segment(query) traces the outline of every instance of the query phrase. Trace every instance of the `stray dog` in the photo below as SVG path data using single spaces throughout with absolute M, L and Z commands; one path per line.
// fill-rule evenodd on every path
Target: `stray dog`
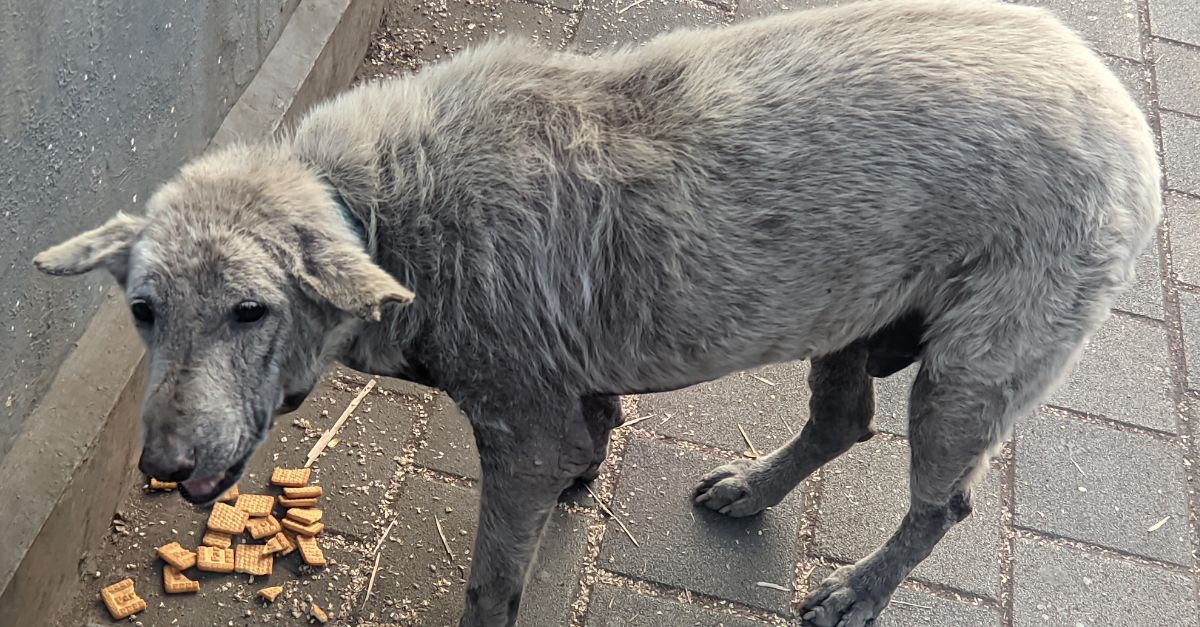
M 232 484 L 278 414 L 298 407 L 330 362 L 443 388 L 472 422 L 483 466 L 480 524 L 461 626 L 514 625 L 529 564 L 556 498 L 573 480 L 595 477 L 621 413 L 617 395 L 675 389 L 771 362 L 811 359 L 811 418 L 793 440 L 766 457 L 722 465 L 700 480 L 694 502 L 730 516 L 752 516 L 775 504 L 809 474 L 873 433 L 873 380 L 920 361 L 910 399 L 911 505 L 897 532 L 876 551 L 827 578 L 803 604 L 805 625 L 865 626 L 883 610 L 897 585 L 971 509 L 970 491 L 994 450 L 1067 373 L 1086 338 L 1104 320 L 1160 221 L 1160 174 L 1150 130 L 1130 95 L 1079 38 L 1043 10 L 984 2 L 885 0 L 783 15 L 722 29 L 668 34 L 640 47 L 585 57 L 496 41 L 414 76 L 359 87 L 313 109 L 293 135 L 274 144 L 230 148 L 198 158 L 154 194 L 143 218 L 123 214 L 36 257 L 37 268 L 61 276 L 105 267 L 122 285 L 150 353 L 142 470 L 152 477 L 182 482 L 188 500 L 207 503 Z

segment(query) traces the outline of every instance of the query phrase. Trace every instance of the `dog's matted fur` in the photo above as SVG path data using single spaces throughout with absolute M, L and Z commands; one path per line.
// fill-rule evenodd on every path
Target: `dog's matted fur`
M 1159 172 L 1150 131 L 1130 96 L 1082 41 L 1043 10 L 980 2 L 886 0 L 834 9 L 787 14 L 717 30 L 669 34 L 638 48 L 586 57 L 551 53 L 511 41 L 487 45 L 412 77 L 359 87 L 312 110 L 292 137 L 277 145 L 232 148 L 198 158 L 151 198 L 146 217 L 123 216 L 39 255 L 35 263 L 49 273 L 74 274 L 105 266 L 124 286 L 151 353 L 142 469 L 161 478 L 183 480 L 190 499 L 208 502 L 235 479 L 277 413 L 295 408 L 331 361 L 445 388 L 474 426 L 483 468 L 480 526 L 462 626 L 512 625 L 541 528 L 560 491 L 575 479 L 593 477 L 606 451 L 609 430 L 621 420 L 616 394 L 674 389 L 768 362 L 811 358 L 811 419 L 795 439 L 765 458 L 728 463 L 701 479 L 695 502 L 731 516 L 752 516 L 777 503 L 807 475 L 872 433 L 872 379 L 921 361 L 910 399 L 911 509 L 894 535 L 874 553 L 833 573 L 804 603 L 806 625 L 860 627 L 878 615 L 899 583 L 970 510 L 970 486 L 1019 415 L 1031 411 L 1067 371 L 1080 347 L 1133 276 L 1133 260 L 1150 241 L 1160 217 Z

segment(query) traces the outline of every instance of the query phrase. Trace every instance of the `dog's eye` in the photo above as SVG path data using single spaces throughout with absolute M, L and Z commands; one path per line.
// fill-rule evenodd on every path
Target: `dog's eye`
M 255 322 L 263 318 L 266 313 L 266 307 L 259 303 L 252 301 L 243 301 L 237 305 L 234 312 L 236 320 L 241 323 L 250 323 Z
M 131 313 L 137 322 L 144 325 L 152 325 L 155 319 L 154 309 L 144 300 L 140 299 L 136 299 L 130 302 Z

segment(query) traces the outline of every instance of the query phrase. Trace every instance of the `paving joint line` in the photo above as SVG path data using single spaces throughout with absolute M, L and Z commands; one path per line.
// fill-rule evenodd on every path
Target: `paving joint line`
M 722 448 L 676 436 L 664 434 L 636 427 L 620 429 L 640 439 L 668 444 L 682 450 L 699 453 L 716 460 L 730 461 L 747 458 L 739 452 L 730 451 Z
M 810 592 L 808 579 L 812 570 L 809 563 L 814 555 L 815 537 L 824 491 L 824 468 L 818 468 L 803 481 L 802 488 L 804 492 L 804 507 L 797 532 L 799 536 L 793 586 L 794 592 L 791 604 L 792 612 L 799 617 L 804 602 Z
M 1200 45 L 1174 39 L 1160 35 L 1150 35 L 1151 40 L 1155 42 L 1163 42 L 1181 46 L 1197 51 L 1200 51 Z
M 414 462 L 410 464 L 411 468 L 411 475 L 418 476 L 444 484 L 477 491 L 479 488 L 479 481 L 452 473 L 427 467 Z
M 1017 442 L 1014 433 L 996 458 L 1000 461 L 1000 467 L 997 471 L 1001 481 L 1001 503 L 1000 542 L 998 548 L 1000 575 L 1000 590 L 999 607 L 1001 614 L 1001 626 L 1006 627 L 1013 627 L 1015 619 L 1015 565 L 1014 560 L 1016 532 L 1015 527 L 1016 450 Z
M 963 590 L 946 585 L 915 578 L 910 575 L 901 582 L 899 588 L 923 593 L 936 598 L 998 610 L 1002 609 L 1000 601 L 995 598 Z M 809 563 L 817 568 L 836 569 L 849 563 L 836 558 L 817 554 L 812 556 Z
M 651 580 L 610 570 L 597 566 L 597 582 L 627 590 L 645 596 L 708 610 L 721 612 L 733 617 L 747 618 L 783 627 L 787 625 L 790 617 L 734 601 L 661 583 Z
M 1113 317 L 1142 322 L 1151 324 L 1157 328 L 1162 329 L 1168 325 L 1165 320 L 1157 318 L 1144 314 L 1137 313 L 1113 307 L 1111 310 Z
M 1190 566 L 1182 565 L 1155 558 L 1151 558 L 1124 550 L 1083 541 L 1076 539 L 1018 524 L 1013 524 L 1017 538 L 1028 541 L 1037 541 L 1095 556 L 1108 558 L 1153 568 L 1168 572 L 1192 574 L 1194 569 Z
M 1051 415 L 1124 433 L 1140 435 L 1177 446 L 1184 446 L 1183 434 L 1175 434 L 1125 422 L 1104 416 L 1093 414 L 1062 406 L 1047 403 L 1042 405 L 1042 410 Z

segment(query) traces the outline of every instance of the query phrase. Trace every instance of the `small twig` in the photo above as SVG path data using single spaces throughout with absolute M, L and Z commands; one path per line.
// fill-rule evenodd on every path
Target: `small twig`
M 931 610 L 935 608 L 934 607 L 911 603 L 892 599 L 891 603 L 893 604 L 911 607 L 927 610 Z
M 1158 522 L 1152 526 L 1147 529 L 1147 533 L 1153 533 L 1162 528 L 1171 518 L 1170 514 Z
M 321 454 L 341 428 L 349 417 L 365 397 L 376 385 L 376 380 L 372 379 L 364 386 L 334 424 L 321 437 L 308 453 L 307 460 L 303 467 L 309 468 Z
M 636 418 L 636 419 L 625 422 L 613 428 L 615 429 L 619 429 L 632 426 L 649 419 L 655 417 L 656 414 L 648 414 L 648 415 Z
M 756 582 L 756 586 L 764 588 L 772 589 L 784 592 L 795 592 L 792 588 L 770 582 L 759 581 L 761 582 Z
M 621 520 L 600 498 L 592 489 L 591 487 L 585 484 L 584 486 L 603 511 L 614 520 L 636 547 L 640 548 L 640 544 L 636 539 L 631 532 Z
M 373 585 L 377 575 L 379 563 L 381 555 L 381 549 L 383 544 L 398 519 L 394 518 L 380 537 L 374 550 L 374 562 L 365 596 L 361 608 L 365 608 L 373 589 Z
M 440 519 L 435 515 L 435 525 L 443 546 L 450 558 L 452 562 L 456 560 L 456 557 L 450 546 L 444 533 Z
M 636 0 L 623 8 L 617 10 L 616 12 L 618 15 L 623 13 L 645 2 L 647 0 Z
M 744 428 L 739 423 L 737 426 L 741 434 L 748 446 L 751 452 L 757 460 L 761 455 L 749 438 Z
M 1068 457 L 1071 462 L 1076 468 L 1079 473 L 1083 476 L 1087 476 L 1081 467 L 1076 461 L 1073 456 L 1073 452 L 1072 447 L 1068 446 L 1067 448 L 1068 452 Z
M 750 377 L 751 377 L 765 384 L 772 386 L 777 386 L 777 383 L 752 373 L 748 373 Z

